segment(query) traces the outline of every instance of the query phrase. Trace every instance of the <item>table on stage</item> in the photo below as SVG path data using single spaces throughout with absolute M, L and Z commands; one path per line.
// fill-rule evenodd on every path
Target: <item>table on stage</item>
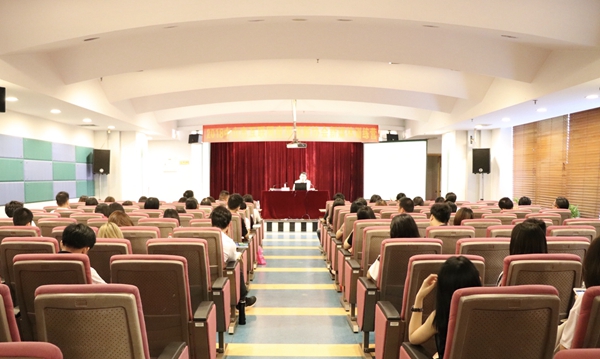
M 262 210 L 261 215 L 263 219 L 317 219 L 323 214 L 318 210 L 325 208 L 326 202 L 329 198 L 329 191 L 262 191 L 261 206 Z

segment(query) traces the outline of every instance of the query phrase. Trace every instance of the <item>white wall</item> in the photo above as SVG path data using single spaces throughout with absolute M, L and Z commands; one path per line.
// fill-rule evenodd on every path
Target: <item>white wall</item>
M 34 139 L 67 144 L 85 147 L 94 147 L 94 131 L 80 127 L 67 125 L 24 114 L 9 111 L 5 113 L 0 113 L 0 134 L 18 137 Z
M 441 154 L 442 152 L 442 141 L 441 137 L 437 138 L 428 139 L 427 142 L 427 153 L 430 154 Z

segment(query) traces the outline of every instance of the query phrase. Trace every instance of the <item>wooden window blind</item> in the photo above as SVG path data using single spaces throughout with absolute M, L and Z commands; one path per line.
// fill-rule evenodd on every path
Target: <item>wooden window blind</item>
M 531 123 L 520 126 L 514 126 L 513 131 L 513 192 L 516 197 L 526 196 L 530 198 L 535 202 L 536 173 L 535 148 L 536 131 L 537 127 L 535 123 Z

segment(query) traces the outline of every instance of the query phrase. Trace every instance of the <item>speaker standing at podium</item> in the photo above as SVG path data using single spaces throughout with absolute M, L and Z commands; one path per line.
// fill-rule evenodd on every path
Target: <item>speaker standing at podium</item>
M 295 181 L 294 185 L 293 190 L 296 190 L 296 185 L 300 183 L 305 183 L 306 185 L 306 190 L 310 190 L 311 188 L 311 181 L 307 179 L 307 177 L 306 172 L 302 172 L 299 177 L 299 179 Z

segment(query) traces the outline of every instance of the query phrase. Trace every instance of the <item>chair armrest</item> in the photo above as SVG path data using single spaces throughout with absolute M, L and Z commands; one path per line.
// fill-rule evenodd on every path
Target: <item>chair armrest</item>
M 202 301 L 195 310 L 193 320 L 196 321 L 206 321 L 209 315 L 211 309 L 213 305 L 213 301 Z
M 351 252 L 346 249 L 341 248 L 341 249 L 338 250 L 342 253 L 342 255 L 345 257 L 349 257 L 353 254 Z
M 180 358 L 181 354 L 186 350 L 187 346 L 188 345 L 184 342 L 172 342 L 167 345 L 167 346 L 163 351 L 158 358 L 159 359 L 176 359 Z
M 226 277 L 218 277 L 212 285 L 213 292 L 215 290 L 217 290 L 222 291 L 224 288 L 228 280 L 228 278 Z
M 238 261 L 228 261 L 227 263 L 226 261 L 225 269 L 226 271 L 230 271 L 235 270 L 236 267 L 238 263 Z
M 402 318 L 400 318 L 400 314 L 392 304 L 391 302 L 387 301 L 378 301 L 377 304 L 385 317 L 389 321 L 398 321 Z
M 336 246 L 342 246 L 343 244 L 343 240 L 338 240 L 337 238 L 333 237 L 333 242 L 334 242 Z
M 350 266 L 351 270 L 359 270 L 361 269 L 360 264 L 356 259 L 351 259 L 347 261 L 348 265 Z
M 428 353 L 427 352 L 422 346 L 410 344 L 409 342 L 404 342 L 402 345 L 402 349 L 408 354 L 409 358 L 414 359 L 428 359 L 432 358 L 432 354 Z
M 368 278 L 369 277 L 360 277 L 359 276 L 358 281 L 360 281 L 367 291 L 368 290 L 374 290 L 376 291 L 378 289 L 376 284 L 373 280 Z

